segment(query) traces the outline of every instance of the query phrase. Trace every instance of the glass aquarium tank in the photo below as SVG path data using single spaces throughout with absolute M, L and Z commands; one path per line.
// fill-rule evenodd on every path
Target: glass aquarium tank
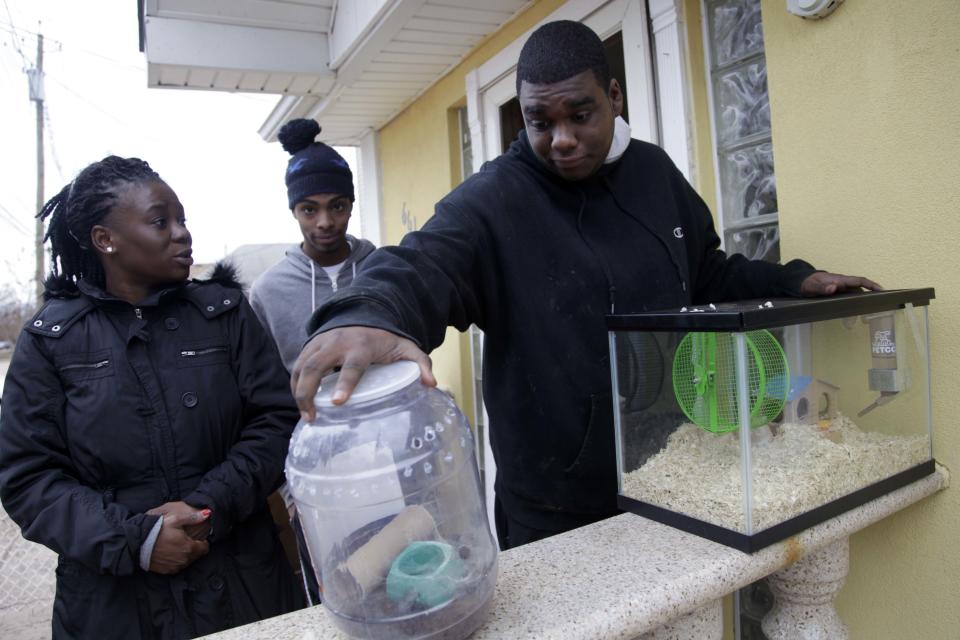
M 668 311 L 608 316 L 619 483 L 619 507 L 747 552 L 762 548 L 934 472 L 927 307 L 934 296 L 933 288 L 847 294 L 817 299 L 778 299 L 688 307 Z
M 483 622 L 492 603 L 497 573 L 497 548 L 486 518 L 470 426 L 448 394 L 422 386 L 417 364 L 407 361 L 370 367 L 345 405 L 333 406 L 330 399 L 339 373 L 324 378 L 315 400 L 316 420 L 299 423 L 291 439 L 286 465 L 287 483 L 298 509 L 311 562 L 321 587 L 323 604 L 338 627 L 352 637 L 376 639 L 464 639 Z

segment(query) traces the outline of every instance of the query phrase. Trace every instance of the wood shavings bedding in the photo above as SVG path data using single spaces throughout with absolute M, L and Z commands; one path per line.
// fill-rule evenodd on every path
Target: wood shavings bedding
M 861 431 L 848 417 L 838 415 L 826 426 L 787 423 L 779 426 L 775 436 L 768 428 L 753 429 L 752 433 L 753 529 L 757 532 L 923 462 L 931 457 L 930 440 L 927 435 L 903 436 Z M 669 438 L 665 447 L 638 469 L 623 477 L 623 493 L 630 497 L 737 531 L 745 532 L 745 516 L 743 507 L 739 433 L 713 434 L 691 424 L 682 424 Z

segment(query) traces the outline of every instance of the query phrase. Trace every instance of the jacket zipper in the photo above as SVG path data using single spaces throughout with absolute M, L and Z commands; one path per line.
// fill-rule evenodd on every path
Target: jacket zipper
M 224 352 L 228 349 L 224 346 L 219 346 L 217 347 L 213 347 L 197 350 L 184 350 L 179 354 L 183 357 L 196 357 L 218 352 Z
M 136 317 L 138 320 L 142 320 L 143 318 L 142 314 L 142 310 L 139 308 L 134 308 L 134 312 Z
M 108 360 L 104 360 L 94 363 L 79 363 L 66 365 L 60 368 L 60 371 L 64 371 L 72 369 L 78 369 L 82 368 L 89 369 L 97 369 L 109 366 L 111 362 Z

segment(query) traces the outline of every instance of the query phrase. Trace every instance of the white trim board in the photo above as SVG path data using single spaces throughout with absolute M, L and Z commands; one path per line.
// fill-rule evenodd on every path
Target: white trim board
M 378 133 L 371 129 L 361 139 L 358 149 L 359 181 L 361 205 L 360 217 L 362 236 L 378 247 L 382 245 L 382 186 L 378 139 Z

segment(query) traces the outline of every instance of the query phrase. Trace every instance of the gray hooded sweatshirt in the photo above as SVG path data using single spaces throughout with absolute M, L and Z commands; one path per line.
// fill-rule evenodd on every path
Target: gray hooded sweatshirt
M 294 245 L 286 251 L 284 259 L 260 275 L 254 282 L 250 291 L 249 302 L 266 330 L 277 344 L 284 366 L 290 372 L 307 338 L 306 325 L 314 310 L 329 298 L 334 291 L 351 284 L 359 265 L 375 248 L 371 242 L 348 235 L 347 239 L 351 249 L 336 278 L 336 287 L 331 281 L 325 269 L 306 256 L 299 245 Z

